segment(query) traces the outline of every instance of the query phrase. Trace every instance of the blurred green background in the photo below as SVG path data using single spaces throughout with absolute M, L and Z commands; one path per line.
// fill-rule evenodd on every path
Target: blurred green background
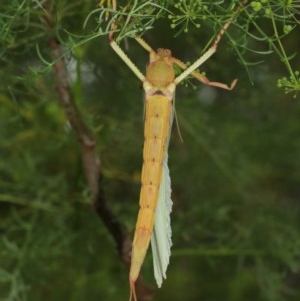
M 169 165 L 171 174 L 173 207 L 172 218 L 173 240 L 172 255 L 167 277 L 161 289 L 156 292 L 153 300 L 292 301 L 299 300 L 300 194 L 300 110 L 299 95 L 296 99 L 276 87 L 277 79 L 287 73 L 276 54 L 260 57 L 253 53 L 248 54 L 247 60 L 261 63 L 248 66 L 253 85 L 244 65 L 239 61 L 225 38 L 220 44 L 218 51 L 202 68 L 210 79 L 228 83 L 238 77 L 237 87 L 230 92 L 204 86 L 195 81 L 189 86 L 180 85 L 177 89 L 175 106 L 183 144 L 174 123 L 169 150 Z M 48 40 L 52 33 L 46 31 L 36 7 L 29 1 L 2 1 L 0 7 L 3 12 L 1 45 L 0 138 L 0 301 L 72 300 L 127 300 L 129 292 L 127 271 L 118 256 L 114 241 L 91 206 L 88 188 L 83 172 L 78 143 L 59 103 L 55 83 L 55 74 L 50 69 L 37 75 L 31 69 L 44 69 L 39 53 L 50 62 Z M 143 140 L 143 93 L 140 83 L 109 46 L 105 35 L 78 47 L 64 59 L 69 69 L 71 87 L 81 114 L 96 136 L 98 153 L 101 160 L 105 198 L 123 226 L 133 233 L 138 209 Z M 163 47 L 172 49 L 173 55 L 184 61 L 194 61 L 214 33 L 203 25 L 200 29 L 194 27 L 175 38 L 167 20 L 158 20 L 145 37 L 154 48 Z M 97 3 L 88 1 L 70 3 L 58 0 L 61 29 L 82 34 L 83 21 Z M 127 39 L 127 53 L 143 71 L 149 56 L 131 39 Z M 288 53 L 299 51 L 300 33 L 298 28 L 282 41 Z M 141 272 L 148 284 L 155 287 L 150 251 Z M 290 63 L 299 70 L 299 55 Z

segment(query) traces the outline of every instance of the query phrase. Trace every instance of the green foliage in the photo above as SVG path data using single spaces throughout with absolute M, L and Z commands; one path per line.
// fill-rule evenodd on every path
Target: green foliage
M 168 18 L 171 22 L 170 27 L 177 31 L 172 35 L 176 36 L 183 32 L 188 33 L 190 27 L 193 26 L 199 29 L 202 24 L 208 25 L 214 29 L 216 34 L 228 20 L 232 20 L 233 26 L 237 32 L 234 35 L 227 32 L 226 35 L 232 45 L 233 50 L 247 70 L 250 63 L 245 52 L 249 51 L 259 55 L 258 57 L 275 52 L 279 59 L 285 66 L 289 75 L 289 80 L 286 76 L 278 80 L 278 87 L 283 88 L 286 93 L 293 92 L 295 98 L 300 88 L 297 76 L 298 71 L 293 69 L 290 62 L 296 55 L 288 55 L 286 50 L 282 43 L 284 38 L 299 27 L 300 1 L 292 1 L 278 0 L 254 1 L 233 1 L 230 5 L 225 1 L 205 1 L 199 0 L 191 1 L 183 0 L 179 1 L 174 4 L 173 1 L 161 1 L 159 5 L 155 2 L 149 1 L 133 1 L 127 2 L 126 6 L 120 6 L 117 11 L 109 7 L 102 6 L 92 12 L 88 19 L 95 15 L 98 16 L 96 29 L 99 33 L 104 34 L 108 33 L 111 29 L 112 23 L 116 23 L 117 27 L 116 31 L 117 35 L 116 40 L 119 41 L 127 37 L 139 36 L 153 28 L 155 21 L 160 18 Z M 256 48 L 254 49 L 252 39 L 260 43 L 255 43 Z M 267 50 L 261 51 L 259 47 L 267 47 Z M 252 27 L 256 30 L 253 32 Z M 209 42 L 205 48 L 210 44 Z
M 105 197 L 123 226 L 133 230 L 138 209 L 143 137 L 143 103 L 138 81 L 108 46 L 107 35 L 113 20 L 118 24 L 115 34 L 118 41 L 128 43 L 128 54 L 143 71 L 148 56 L 132 42 L 131 36 L 144 34 L 154 47 L 169 47 L 179 59 L 192 61 L 206 49 L 224 23 L 232 16 L 233 22 L 214 56 L 201 67 L 211 80 L 229 82 L 235 78 L 240 79 L 234 91 L 226 92 L 205 87 L 193 81 L 194 90 L 179 85 L 176 97 L 176 110 L 184 144 L 174 128 L 170 145 L 170 166 L 174 207 L 172 215 L 173 243 L 171 262 L 167 279 L 155 300 L 298 301 L 300 297 L 299 283 L 300 211 L 299 203 L 300 161 L 299 124 L 300 104 L 277 90 L 274 83 L 279 77 L 278 85 L 297 97 L 299 89 L 299 65 L 296 54 L 299 43 L 299 1 L 251 1 L 236 12 L 239 1 L 120 1 L 116 11 L 103 0 L 100 8 L 88 1 L 51 1 L 56 22 L 49 27 L 44 21 L 47 16 L 43 1 L 1 1 L 0 104 L 0 231 L 0 301 L 38 300 L 121 300 L 129 298 L 127 272 L 117 255 L 113 240 L 90 206 L 90 196 L 82 167 L 82 160 L 77 140 L 59 104 L 49 40 L 54 37 L 65 47 L 64 59 L 69 69 L 71 89 L 77 105 L 87 124 L 96 135 L 97 151 L 100 156 Z M 142 271 L 145 278 L 154 281 L 150 255 Z M 255 84 L 249 86 L 248 75 Z

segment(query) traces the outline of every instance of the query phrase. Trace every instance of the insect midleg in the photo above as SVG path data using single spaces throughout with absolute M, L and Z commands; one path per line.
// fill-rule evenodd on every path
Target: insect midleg
M 233 80 L 229 87 L 227 84 L 226 84 L 218 82 L 214 82 L 210 81 L 207 77 L 200 73 L 194 70 L 195 71 L 189 71 L 189 67 L 184 63 L 179 60 L 174 58 L 174 63 L 182 69 L 185 71 L 179 75 L 175 80 L 176 83 L 178 83 L 184 79 L 184 78 L 190 74 L 195 78 L 202 83 L 206 85 L 212 86 L 228 90 L 232 90 L 235 86 L 237 81 L 237 79 Z M 190 69 L 194 69 L 193 64 L 192 66 L 193 68 Z M 204 56 L 200 57 L 203 58 L 203 57 Z M 183 73 L 183 77 L 182 75 Z

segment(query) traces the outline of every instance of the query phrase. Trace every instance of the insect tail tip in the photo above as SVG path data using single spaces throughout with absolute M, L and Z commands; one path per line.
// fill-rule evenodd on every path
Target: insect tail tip
M 135 280 L 130 279 L 129 281 L 130 287 L 130 296 L 129 301 L 132 301 L 132 297 L 133 299 L 133 301 L 138 301 L 137 300 L 137 298 L 135 288 Z

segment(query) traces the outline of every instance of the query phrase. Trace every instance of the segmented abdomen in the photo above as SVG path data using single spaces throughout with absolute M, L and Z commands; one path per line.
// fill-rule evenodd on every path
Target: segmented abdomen
M 162 95 L 154 95 L 146 99 L 146 111 L 144 137 L 145 136 L 143 155 L 143 163 L 141 181 L 142 183 L 140 195 L 140 206 L 133 243 L 132 263 L 130 273 L 130 279 L 135 280 L 138 276 L 140 269 L 150 242 L 154 221 L 155 212 L 157 204 L 160 182 L 161 182 L 163 162 L 168 144 L 168 137 L 170 129 L 170 119 L 172 112 L 172 100 Z

